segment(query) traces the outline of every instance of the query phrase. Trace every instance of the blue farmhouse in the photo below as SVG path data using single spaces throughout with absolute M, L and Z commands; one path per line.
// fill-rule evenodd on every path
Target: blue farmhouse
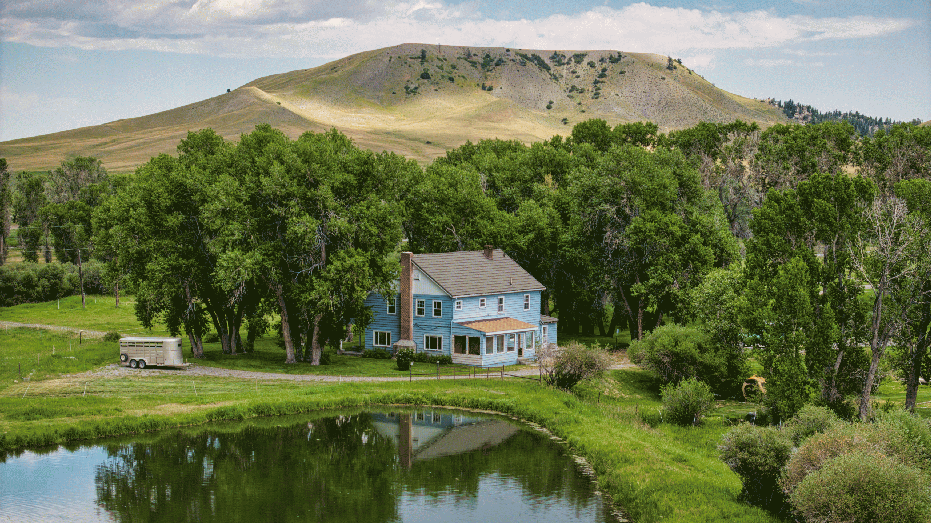
M 481 251 L 465 251 L 429 254 L 413 254 L 407 251 L 401 254 L 401 275 L 397 286 L 398 294 L 388 297 L 372 293 L 366 303 L 375 314 L 372 323 L 365 329 L 365 349 L 395 349 L 407 347 L 427 354 L 450 355 L 455 363 L 484 366 L 514 365 L 518 359 L 534 358 L 535 347 L 556 342 L 556 319 L 540 314 L 542 285 L 501 250 L 488 247 Z

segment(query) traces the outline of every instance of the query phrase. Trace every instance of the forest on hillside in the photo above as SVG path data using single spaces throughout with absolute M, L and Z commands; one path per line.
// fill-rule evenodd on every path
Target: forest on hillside
M 857 111 L 852 112 L 835 110 L 823 112 L 809 105 L 801 104 L 789 99 L 788 101 L 776 100 L 770 100 L 770 103 L 780 108 L 785 116 L 791 120 L 799 123 L 814 124 L 829 122 L 846 122 L 853 126 L 857 133 L 862 136 L 872 136 L 878 131 L 889 131 L 898 124 L 906 123 L 917 125 L 922 123 L 920 119 L 914 119 L 908 122 L 895 121 L 890 118 L 874 117 L 861 114 Z
M 226 354 L 248 351 L 257 335 L 279 333 L 287 361 L 319 363 L 322 347 L 344 338 L 350 321 L 363 326 L 372 315 L 363 303 L 369 292 L 387 293 L 398 272 L 398 251 L 439 252 L 499 246 L 546 287 L 543 314 L 558 315 L 560 332 L 604 335 L 621 328 L 640 341 L 671 325 L 692 326 L 713 356 L 735 363 L 720 379 L 723 391 L 740 380 L 749 344 L 763 366 L 775 412 L 790 417 L 813 395 L 843 411 L 857 396 L 868 409 L 880 361 L 893 360 L 907 381 L 912 406 L 918 377 L 930 371 L 928 328 L 931 321 L 931 128 L 904 124 L 863 137 L 847 122 L 774 126 L 764 131 L 744 122 L 702 124 L 664 136 L 651 122 L 611 126 L 598 119 L 576 124 L 570 136 L 529 144 L 495 139 L 463 144 L 424 168 L 395 154 L 363 151 L 340 132 L 308 133 L 295 140 L 264 124 L 232 143 L 208 129 L 191 133 L 178 145 L 177 156 L 158 155 L 129 176 L 109 176 L 98 159 L 78 157 L 47 173 L 8 173 L 3 163 L 0 190 L 2 260 L 6 259 L 12 223 L 17 223 L 15 251 L 26 261 L 0 267 L 0 305 L 47 300 L 94 286 L 135 294 L 137 316 L 145 326 L 159 318 L 173 332 L 187 336 L 196 355 L 202 354 L 204 335 L 215 331 Z

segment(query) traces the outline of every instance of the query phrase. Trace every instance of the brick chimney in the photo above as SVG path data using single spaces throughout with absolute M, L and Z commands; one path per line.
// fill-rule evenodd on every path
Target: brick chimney
M 494 251 L 493 246 L 489 245 L 485 245 L 484 250 L 484 255 L 487 259 L 492 260 L 493 260 L 493 253 Z
M 399 339 L 392 345 L 395 350 L 401 348 L 416 348 L 413 338 L 413 265 L 411 252 L 402 252 L 400 262 L 401 263 L 399 307 Z

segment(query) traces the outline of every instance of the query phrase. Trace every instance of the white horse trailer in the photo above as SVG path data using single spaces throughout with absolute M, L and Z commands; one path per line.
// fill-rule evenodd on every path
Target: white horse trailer
M 171 366 L 183 366 L 182 338 L 144 337 L 127 337 L 120 339 L 120 364 L 134 368 L 144 368 L 148 365 Z

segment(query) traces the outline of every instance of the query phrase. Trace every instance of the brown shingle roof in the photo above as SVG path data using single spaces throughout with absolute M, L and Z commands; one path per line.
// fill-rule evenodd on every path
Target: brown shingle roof
M 501 250 L 494 248 L 492 260 L 485 257 L 483 251 L 461 251 L 446 253 L 415 254 L 412 259 L 417 266 L 453 297 L 498 294 L 546 289 L 541 284 Z
M 510 331 L 531 330 L 537 328 L 530 324 L 513 318 L 505 317 L 506 318 L 487 319 L 464 322 L 456 322 L 460 325 L 485 333 Z

